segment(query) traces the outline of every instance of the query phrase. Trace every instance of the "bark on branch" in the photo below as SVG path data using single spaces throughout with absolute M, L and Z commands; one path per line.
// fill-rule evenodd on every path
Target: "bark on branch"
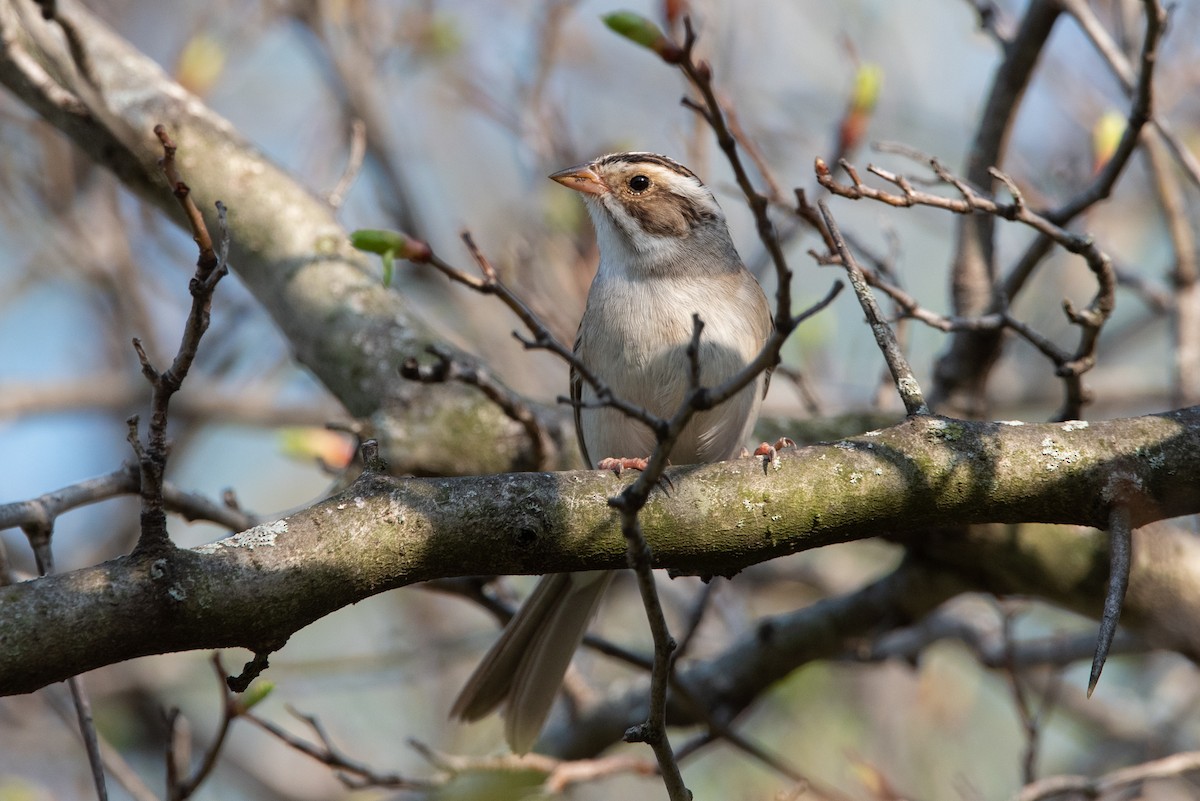
M 1200 511 L 1200 484 L 1181 478 L 1200 475 L 1200 406 L 1174 412 L 1106 422 L 1045 424 L 977 423 L 924 416 L 872 434 L 786 453 L 765 468 L 758 459 L 671 469 L 672 493 L 653 495 L 641 517 L 658 566 L 696 574 L 731 574 L 748 565 L 821 545 L 886 535 L 904 539 L 920 554 L 969 577 L 971 585 L 996 592 L 1028 592 L 1098 614 L 1108 560 L 1106 538 L 1071 534 L 1072 542 L 1045 547 L 984 527 L 964 537 L 939 537 L 931 532 L 977 523 L 1065 523 L 1101 527 L 1107 522 L 1106 486 L 1117 468 L 1141 491 L 1129 504 L 1132 526 Z M 90 568 L 0 588 L 0 694 L 27 692 L 90 669 L 147 654 L 236 646 L 264 652 L 280 648 L 299 627 L 381 591 L 439 577 L 500 573 L 523 574 L 623 567 L 625 544 L 607 499 L 625 483 L 604 472 L 566 472 L 441 479 L 395 479 L 368 475 L 342 494 L 291 515 L 201 548 L 152 559 L 121 558 Z M 1146 558 L 1135 564 L 1123 620 L 1152 629 L 1163 645 L 1200 657 L 1199 635 L 1169 622 L 1200 616 L 1200 561 L 1176 550 L 1191 547 L 1182 541 L 1165 546 L 1169 571 Z

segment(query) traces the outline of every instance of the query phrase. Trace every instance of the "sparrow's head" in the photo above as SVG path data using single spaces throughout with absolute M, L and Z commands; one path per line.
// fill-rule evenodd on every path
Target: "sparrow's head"
M 587 163 L 552 174 L 550 178 L 582 194 L 596 230 L 601 257 L 601 271 L 616 270 L 633 277 L 688 273 L 723 272 L 740 264 L 722 212 L 710 190 L 690 170 L 665 156 L 643 152 L 609 154 Z

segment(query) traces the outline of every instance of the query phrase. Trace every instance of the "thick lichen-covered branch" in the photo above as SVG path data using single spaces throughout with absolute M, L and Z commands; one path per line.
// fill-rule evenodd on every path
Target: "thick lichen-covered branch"
M 167 566 L 154 559 L 126 557 L 86 569 L 0 588 L 0 693 L 26 692 L 95 667 L 157 652 L 236 646 L 264 653 L 281 647 L 293 632 L 335 610 L 382 591 L 435 578 L 496 573 L 525 574 L 622 567 L 626 551 L 615 513 L 606 502 L 624 482 L 605 472 L 512 474 L 454 479 L 392 479 L 370 474 L 336 497 L 200 549 L 178 552 Z M 731 574 L 748 565 L 823 545 L 884 535 L 908 539 L 924 556 L 972 573 L 974 583 L 985 590 L 1012 591 L 1012 577 L 1034 575 L 1029 565 L 1010 571 L 1000 559 L 979 559 L 984 544 L 933 538 L 928 533 L 973 523 L 1069 523 L 1102 528 L 1108 524 L 1107 481 L 1118 468 L 1138 492 L 1127 498 L 1131 526 L 1200 511 L 1200 486 L 1179 477 L 1200 475 L 1200 406 L 1160 415 L 1092 423 L 1034 424 L 977 423 L 925 416 L 879 432 L 786 453 L 765 468 L 759 459 L 671 468 L 672 492 L 653 494 L 640 517 L 657 566 L 695 574 Z M 1138 566 L 1131 578 L 1123 619 L 1141 625 L 1163 607 L 1171 616 L 1185 579 L 1156 577 L 1152 588 L 1139 585 Z M 1055 595 L 1056 583 L 1047 577 L 1044 585 L 1020 588 L 1099 614 L 1099 600 Z M 1101 552 L 1099 576 L 1107 565 L 1106 542 L 1087 547 Z

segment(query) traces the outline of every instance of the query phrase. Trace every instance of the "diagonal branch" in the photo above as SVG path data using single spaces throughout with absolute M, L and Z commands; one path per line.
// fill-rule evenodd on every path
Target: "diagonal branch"
M 89 93 L 74 82 L 69 72 L 45 66 L 72 62 L 56 28 L 42 20 L 32 3 L 0 0 L 0 82 L 72 141 L 95 162 L 109 168 L 127 188 L 182 227 L 186 225 L 155 163 L 162 150 L 152 133 L 153 125 L 167 120 L 176 139 L 188 145 L 178 153 L 179 169 L 189 177 L 192 196 L 201 209 L 212 209 L 216 198 L 238 198 L 238 214 L 230 219 L 231 261 L 240 279 L 287 337 L 295 355 L 356 417 L 370 417 L 377 436 L 387 447 L 386 457 L 396 472 L 440 471 L 455 474 L 504 471 L 529 467 L 526 452 L 511 443 L 523 441 L 522 427 L 473 390 L 457 383 L 428 385 L 405 381 L 395 367 L 440 341 L 416 318 L 404 296 L 381 286 L 363 255 L 352 249 L 333 209 L 237 134 L 234 127 L 168 77 L 162 69 L 75 0 L 57 2 L 89 45 L 98 89 Z M 496 436 L 483 442 L 453 423 L 468 415 L 481 420 L 477 430 L 495 430 Z M 560 451 L 559 469 L 572 464 L 572 454 Z

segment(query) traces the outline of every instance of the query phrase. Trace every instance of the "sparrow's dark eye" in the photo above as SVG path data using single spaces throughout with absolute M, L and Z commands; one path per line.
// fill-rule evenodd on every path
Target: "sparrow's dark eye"
M 651 183 L 650 179 L 646 175 L 639 174 L 630 178 L 628 182 L 629 188 L 636 193 L 640 193 L 645 191 L 650 187 Z

